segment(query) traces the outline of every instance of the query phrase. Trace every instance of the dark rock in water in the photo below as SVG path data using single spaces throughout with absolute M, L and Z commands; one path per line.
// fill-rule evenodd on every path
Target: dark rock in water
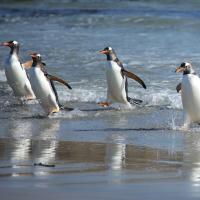
M 38 163 L 34 163 L 34 166 L 38 166 L 49 167 L 55 167 L 55 165 L 53 164 L 48 164 Z

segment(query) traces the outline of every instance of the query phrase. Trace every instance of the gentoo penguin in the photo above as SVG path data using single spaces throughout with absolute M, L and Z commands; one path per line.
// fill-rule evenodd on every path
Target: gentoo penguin
M 51 83 L 47 77 L 45 73 L 44 66 L 41 60 L 41 55 L 36 53 L 32 53 L 31 56 L 33 61 L 32 66 L 29 71 L 30 77 L 30 81 L 34 92 L 36 96 L 40 101 L 40 103 L 43 108 L 48 115 L 49 115 L 52 113 L 59 112 L 60 109 L 58 104 L 56 100 L 56 96 L 53 90 Z
M 13 91 L 15 96 L 20 97 L 24 97 L 28 100 L 35 99 L 35 96 L 33 91 L 29 80 L 27 76 L 26 71 L 20 62 L 19 57 L 19 43 L 16 41 L 7 41 L 9 42 L 4 42 L 3 41 L 2 46 L 7 46 L 11 48 L 10 53 L 6 61 L 5 68 L 5 73 L 7 80 L 8 84 L 9 84 Z
M 70 89 L 72 89 L 72 87 L 64 80 L 63 79 L 56 76 L 52 75 L 48 73 L 46 67 L 45 69 L 46 63 L 42 62 L 41 63 L 41 68 L 44 74 L 47 78 L 48 80 L 49 78 L 50 83 L 56 97 L 56 100 L 61 110 L 62 109 L 73 110 L 72 108 L 64 107 L 63 106 L 60 102 L 59 100 L 57 91 L 54 84 L 54 81 L 58 82 L 65 85 L 66 86 Z M 26 69 L 30 69 L 33 63 L 33 60 L 30 60 L 22 64 Z
M 178 93 L 180 91 L 181 95 L 183 108 L 185 112 L 189 118 L 191 122 L 196 122 L 200 123 L 200 79 L 199 77 L 194 70 L 191 64 L 186 62 L 184 62 L 178 68 L 177 67 L 175 72 L 182 72 L 183 74 L 182 82 L 178 84 L 177 89 Z
M 128 96 L 128 84 L 127 77 L 131 78 L 140 83 L 146 90 L 146 86 L 144 82 L 136 75 L 128 71 L 124 68 L 122 63 L 117 57 L 115 52 L 113 48 L 109 47 L 107 47 L 100 51 L 101 54 L 105 54 L 107 56 L 108 66 L 106 69 L 107 87 L 107 101 L 98 104 L 104 107 L 108 106 L 112 103 L 116 102 L 125 104 L 131 107 L 131 104 L 138 104 L 142 103 L 142 100 L 137 99 L 133 99 Z

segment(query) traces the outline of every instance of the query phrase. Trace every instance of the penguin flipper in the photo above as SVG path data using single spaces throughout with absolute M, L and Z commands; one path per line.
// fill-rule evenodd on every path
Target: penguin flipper
M 48 79 L 53 80 L 51 81 L 56 81 L 61 83 L 68 87 L 70 89 L 72 89 L 72 87 L 64 80 L 58 77 L 48 74 L 47 75 Z
M 32 65 L 33 61 L 31 60 L 30 60 L 26 62 L 21 64 L 23 68 L 28 69 L 30 69 Z
M 142 103 L 143 101 L 139 99 L 135 99 L 133 98 L 127 97 L 128 102 L 131 104 L 137 104 L 138 105 Z
M 176 86 L 176 90 L 178 94 L 180 92 L 182 88 L 181 83 L 180 83 Z
M 132 79 L 136 81 L 143 86 L 144 89 L 146 89 L 146 86 L 142 79 L 140 78 L 136 75 L 135 74 L 124 69 L 121 70 L 123 71 L 121 71 L 123 75 L 125 75 L 127 77 Z
M 57 91 L 54 84 L 52 80 L 50 79 L 49 81 L 50 83 L 56 98 L 56 101 L 60 109 L 61 108 L 63 107 L 59 100 Z
M 50 80 L 50 83 L 54 92 L 56 99 L 56 101 L 61 111 L 62 110 L 71 111 L 75 109 L 70 107 L 64 106 L 62 105 L 59 100 L 57 91 L 56 90 L 55 86 L 52 80 Z

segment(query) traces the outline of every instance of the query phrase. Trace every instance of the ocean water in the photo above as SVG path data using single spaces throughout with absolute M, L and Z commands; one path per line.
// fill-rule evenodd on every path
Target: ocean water
M 186 131 L 182 129 L 184 117 L 180 95 L 176 93 L 176 86 L 181 80 L 181 75 L 175 73 L 175 68 L 185 61 L 191 62 L 199 74 L 200 59 L 200 2 L 196 0 L 189 1 L 173 0 L 162 1 L 154 0 L 129 1 L 111 0 L 82 0 L 72 1 L 68 0 L 20 1 L 9 0 L 0 2 L 0 41 L 17 40 L 20 44 L 20 55 L 22 62 L 30 59 L 29 52 L 35 51 L 41 54 L 49 72 L 59 76 L 68 81 L 73 89 L 69 90 L 64 86 L 56 84 L 60 99 L 64 105 L 75 108 L 72 112 L 63 111 L 46 118 L 36 100 L 22 104 L 14 98 L 11 90 L 6 82 L 3 65 L 5 60 L 9 53 L 9 48 L 0 47 L 0 187 L 0 191 L 4 191 L 4 199 L 23 199 L 23 192 L 26 191 L 27 199 L 33 199 L 42 197 L 66 199 L 66 195 L 72 199 L 129 199 L 133 196 L 137 199 L 160 199 L 160 195 L 164 199 L 199 199 L 200 195 L 198 188 L 200 183 L 199 148 L 199 139 L 200 129 L 198 125 L 194 125 Z M 146 91 L 136 82 L 129 80 L 129 96 L 142 99 L 144 104 L 129 109 L 117 104 L 107 109 L 99 107 L 97 103 L 106 99 L 106 86 L 105 69 L 107 65 L 105 57 L 98 52 L 107 46 L 112 46 L 126 69 L 135 73 L 148 85 Z M 40 163 L 56 166 L 50 167 L 34 165 Z

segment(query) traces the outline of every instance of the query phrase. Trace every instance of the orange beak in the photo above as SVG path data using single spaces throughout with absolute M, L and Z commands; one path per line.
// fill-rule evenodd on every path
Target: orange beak
M 28 54 L 33 58 L 36 58 L 37 57 L 37 53 L 32 53 L 34 52 Z
M 6 42 L 4 42 L 0 44 L 2 45 L 0 46 L 6 46 L 10 47 L 10 43 Z
M 108 50 L 100 50 L 99 53 L 102 54 L 108 54 Z
M 185 69 L 186 68 L 180 66 L 178 67 L 177 67 L 175 71 L 176 73 L 180 73 L 184 71 Z

